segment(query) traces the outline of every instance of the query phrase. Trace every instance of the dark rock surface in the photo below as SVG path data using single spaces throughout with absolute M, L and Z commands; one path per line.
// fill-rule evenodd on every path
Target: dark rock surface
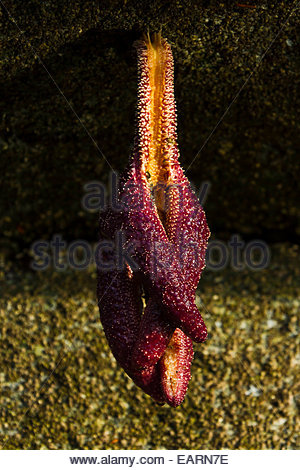
M 53 233 L 60 233 L 67 239 L 81 238 L 97 239 L 97 214 L 86 213 L 81 206 L 84 184 L 91 180 L 107 181 L 110 168 L 103 158 L 103 153 L 114 170 L 121 171 L 126 164 L 133 138 L 136 95 L 136 64 L 133 43 L 145 30 L 156 31 L 162 26 L 162 33 L 171 43 L 175 61 L 175 88 L 178 111 L 178 129 L 182 163 L 189 177 L 199 189 L 202 181 L 210 181 L 211 187 L 205 206 L 210 227 L 217 237 L 239 231 L 245 238 L 256 236 L 270 241 L 294 240 L 299 230 L 297 226 L 299 162 L 296 155 L 299 150 L 299 98 L 296 91 L 299 80 L 299 47 L 296 26 L 299 16 L 295 1 L 248 1 L 245 7 L 236 2 L 198 1 L 142 2 L 122 1 L 34 1 L 4 1 L 6 8 L 1 7 L 1 107 L 2 111 L 0 178 L 0 221 L 4 231 L 1 240 L 10 254 L 20 247 L 27 247 L 37 238 L 50 238 Z

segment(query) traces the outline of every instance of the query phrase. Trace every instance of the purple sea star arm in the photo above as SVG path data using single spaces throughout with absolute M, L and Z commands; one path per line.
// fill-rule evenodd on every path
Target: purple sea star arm
M 125 270 L 108 270 L 98 269 L 98 279 L 97 288 L 98 302 L 100 313 L 100 318 L 111 350 L 116 359 L 126 372 L 134 381 L 138 385 L 148 394 L 152 396 L 158 402 L 164 402 L 164 398 L 162 394 L 158 366 L 154 366 L 141 370 L 132 368 L 131 361 L 131 355 L 132 347 L 136 340 L 140 320 L 142 311 L 142 304 L 138 292 L 139 288 L 139 284 L 128 268 Z M 104 257 L 106 262 L 111 261 L 113 253 L 107 253 Z
M 135 258 L 144 275 L 149 278 L 153 289 L 161 300 L 166 309 L 166 315 L 173 324 L 181 329 L 196 342 L 202 342 L 206 339 L 207 331 L 203 319 L 196 306 L 194 300 L 194 293 L 189 290 L 184 278 L 182 274 L 182 270 L 174 249 L 168 238 L 163 226 L 158 216 L 148 191 L 145 191 L 142 185 L 143 181 L 137 175 L 136 178 L 129 178 L 129 189 L 143 195 L 143 207 L 139 210 L 132 210 L 129 206 L 125 215 L 127 221 L 124 225 L 124 231 L 126 235 L 126 239 L 133 245 Z
M 186 194 L 191 192 L 190 188 L 186 188 L 179 193 L 182 198 L 181 204 L 174 205 L 181 208 L 176 214 L 171 209 L 167 216 L 168 221 L 167 225 L 169 239 L 178 250 L 176 254 L 181 261 L 182 273 L 187 284 L 191 285 L 191 289 L 196 289 L 200 276 L 205 264 L 205 250 L 209 233 L 202 208 L 197 200 L 187 208 L 185 202 L 187 201 Z M 150 364 L 156 364 L 163 354 L 175 329 L 174 324 L 166 319 L 167 314 L 157 301 L 155 302 L 152 297 L 147 305 L 143 316 L 142 317 L 136 342 L 132 358 L 139 367 L 146 367 Z M 190 218 L 185 217 L 187 212 Z M 178 188 L 176 187 L 176 194 L 178 194 Z M 190 225 L 191 217 L 193 222 Z
M 143 368 L 155 365 L 163 355 L 175 330 L 174 325 L 165 319 L 162 312 L 163 308 L 159 300 L 153 296 L 148 302 L 141 320 L 137 336 L 137 339 L 132 352 L 132 367 Z

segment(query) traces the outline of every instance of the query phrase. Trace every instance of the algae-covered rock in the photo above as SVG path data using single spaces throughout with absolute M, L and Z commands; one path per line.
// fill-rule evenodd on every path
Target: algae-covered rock
M 299 256 L 299 247 L 284 245 L 271 247 L 273 255 L 271 266 L 261 271 L 244 270 L 237 272 L 229 268 L 217 274 L 205 270 L 197 296 L 209 331 L 209 337 L 205 343 L 196 345 L 189 391 L 183 404 L 176 409 L 157 405 L 129 379 L 113 358 L 100 323 L 95 291 L 95 271 L 85 272 L 55 272 L 48 270 L 42 273 L 19 272 L 6 265 L 6 286 L 0 292 L 0 356 L 1 360 L 0 383 L 0 444 L 5 449 L 231 449 L 297 449 L 299 344 Z

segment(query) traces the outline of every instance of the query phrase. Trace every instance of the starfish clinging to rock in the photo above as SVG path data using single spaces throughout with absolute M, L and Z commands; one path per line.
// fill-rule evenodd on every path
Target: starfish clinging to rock
M 121 230 L 126 241 L 124 245 L 134 247 L 132 256 L 138 267 L 137 272 L 126 265 L 123 270 L 115 269 L 105 272 L 98 268 L 98 297 L 101 320 L 111 349 L 118 362 L 137 385 L 159 402 L 166 402 L 172 406 L 178 406 L 184 398 L 190 378 L 190 368 L 193 356 L 192 341 L 203 342 L 207 335 L 205 324 L 195 303 L 195 291 L 205 264 L 205 253 L 210 233 L 206 221 L 205 214 L 178 161 L 179 155 L 176 132 L 176 114 L 173 79 L 173 59 L 171 49 L 167 41 L 156 33 L 152 43 L 149 37 L 136 43 L 138 58 L 138 100 L 134 148 L 129 164 L 120 181 L 119 200 L 122 209 L 116 213 L 110 208 L 100 216 L 100 230 L 107 237 L 112 238 L 117 230 Z M 112 253 L 106 253 L 106 257 L 113 257 Z M 145 301 L 144 307 L 141 300 L 143 294 Z

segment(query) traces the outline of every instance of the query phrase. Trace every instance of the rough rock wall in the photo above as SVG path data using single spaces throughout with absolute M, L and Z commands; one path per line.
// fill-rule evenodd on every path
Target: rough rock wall
M 103 154 L 114 169 L 120 172 L 126 164 L 132 143 L 136 97 L 136 62 L 132 44 L 145 30 L 156 31 L 160 28 L 172 45 L 175 62 L 175 83 L 178 113 L 178 129 L 182 163 L 197 188 L 206 180 L 212 184 L 205 206 L 210 227 L 216 236 L 237 232 L 246 237 L 255 235 L 270 240 L 293 240 L 299 232 L 297 221 L 299 162 L 299 128 L 297 86 L 299 82 L 299 39 L 295 28 L 300 16 L 296 1 L 247 1 L 247 5 L 231 1 L 162 1 L 150 2 L 128 1 L 5 1 L 1 9 L 1 107 L 2 111 L 0 177 L 1 198 L 0 203 L 1 241 L 7 251 L 27 246 L 37 238 L 50 238 L 53 233 L 60 233 L 67 239 L 78 238 L 97 239 L 97 215 L 85 212 L 80 205 L 84 184 L 91 180 L 107 181 L 110 168 L 103 158 Z

